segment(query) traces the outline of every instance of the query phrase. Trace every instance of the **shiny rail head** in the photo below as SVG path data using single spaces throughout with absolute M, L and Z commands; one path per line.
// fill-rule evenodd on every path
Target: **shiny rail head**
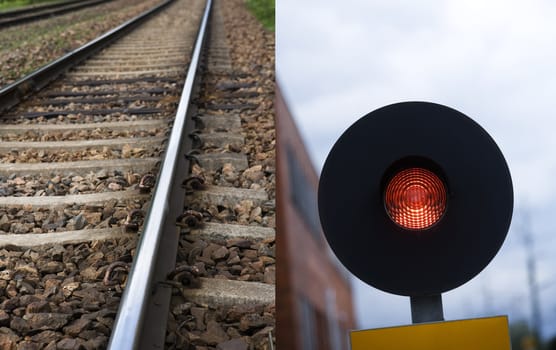
M 187 116 L 196 74 L 198 67 L 210 12 L 212 7 L 212 0 L 208 0 L 204 12 L 199 28 L 199 33 L 196 39 L 195 45 L 184 83 L 184 89 L 181 96 L 171 134 L 167 144 L 167 149 L 164 157 L 163 166 L 156 184 L 151 206 L 144 225 L 144 229 L 139 241 L 136 254 L 120 304 L 110 339 L 108 349 L 119 350 L 128 350 L 135 349 L 138 345 L 141 329 L 143 325 L 146 306 L 151 291 L 155 261 L 158 253 L 158 248 L 167 212 L 167 205 L 179 155 L 179 150 Z

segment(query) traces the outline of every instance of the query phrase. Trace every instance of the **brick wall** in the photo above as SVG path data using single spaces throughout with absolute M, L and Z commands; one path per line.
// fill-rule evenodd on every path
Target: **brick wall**
M 276 295 L 277 317 L 277 349 L 323 350 L 330 349 L 338 350 L 347 349 L 347 330 L 354 328 L 355 324 L 350 286 L 346 275 L 333 259 L 330 250 L 322 233 L 318 219 L 317 202 L 317 194 L 318 176 L 313 167 L 294 122 L 281 93 L 277 87 L 275 104 L 277 140 L 277 262 L 277 284 Z

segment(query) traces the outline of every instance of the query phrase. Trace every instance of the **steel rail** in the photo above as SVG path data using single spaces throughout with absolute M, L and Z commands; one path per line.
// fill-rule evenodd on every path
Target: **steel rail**
M 29 8 L 0 13 L 0 28 L 2 28 L 25 23 L 54 16 L 59 15 L 80 9 L 87 7 L 93 6 L 112 0 L 87 0 L 85 1 L 75 1 L 46 5 L 41 7 Z
M 39 90 L 65 72 L 124 35 L 148 18 L 162 9 L 175 0 L 167 0 L 162 3 L 147 11 L 131 19 L 82 46 L 76 49 L 48 64 L 15 82 L 0 89 L 0 113 L 1 113 L 19 103 L 23 100 L 30 94 Z
M 143 322 L 146 304 L 153 289 L 153 278 L 159 244 L 163 233 L 163 224 L 169 209 L 170 189 L 174 180 L 176 165 L 180 156 L 180 147 L 198 67 L 212 2 L 208 0 L 206 5 L 188 70 L 172 130 L 150 207 L 138 245 L 132 266 L 120 304 L 110 339 L 108 349 L 117 350 L 135 349 L 138 345 L 139 333 Z

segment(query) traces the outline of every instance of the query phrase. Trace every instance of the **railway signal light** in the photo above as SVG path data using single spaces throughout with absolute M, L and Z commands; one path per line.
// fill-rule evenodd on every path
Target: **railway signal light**
M 384 203 L 389 217 L 397 224 L 401 227 L 410 230 L 422 230 L 430 227 L 440 220 L 446 209 L 446 189 L 442 180 L 434 173 L 424 168 L 408 168 L 400 171 L 393 176 L 386 187 L 384 195 Z
M 367 114 L 346 130 L 333 147 L 324 165 L 319 184 L 319 213 L 324 233 L 332 249 L 343 264 L 355 275 L 368 284 L 387 292 L 412 297 L 412 302 L 421 298 L 434 302 L 434 297 L 463 284 L 479 273 L 494 257 L 504 241 L 510 224 L 513 205 L 513 193 L 510 173 L 504 157 L 491 137 L 477 123 L 458 111 L 438 104 L 422 102 L 406 102 L 387 106 Z

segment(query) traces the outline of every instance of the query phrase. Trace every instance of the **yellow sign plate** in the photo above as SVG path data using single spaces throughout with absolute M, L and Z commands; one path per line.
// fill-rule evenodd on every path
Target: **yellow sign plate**
M 494 317 L 420 324 L 387 328 L 356 331 L 352 331 L 350 335 L 352 350 L 472 350 L 510 350 L 510 343 L 508 321 L 507 316 Z

